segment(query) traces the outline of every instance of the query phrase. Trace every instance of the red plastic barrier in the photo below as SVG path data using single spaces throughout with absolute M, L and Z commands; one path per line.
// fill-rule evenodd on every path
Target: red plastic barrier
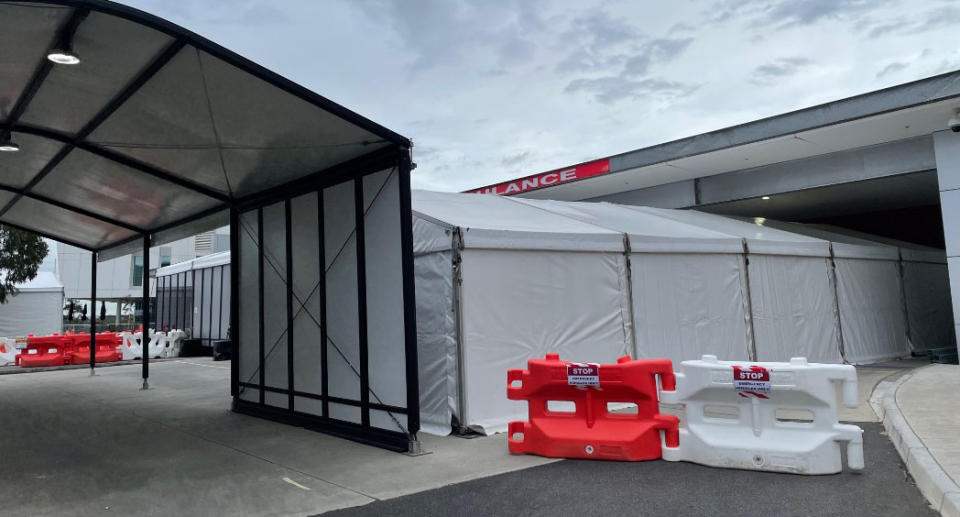
M 68 336 L 54 335 L 48 336 L 37 336 L 29 335 L 27 339 L 27 345 L 15 359 L 15 364 L 24 367 L 61 366 L 65 364 L 65 348 L 70 339 Z
M 656 378 L 659 374 L 663 390 L 675 390 L 675 380 L 670 359 L 633 360 L 628 356 L 621 357 L 615 365 L 584 364 L 561 361 L 558 354 L 548 354 L 545 359 L 530 359 L 527 370 L 508 370 L 507 397 L 512 400 L 528 400 L 529 422 L 514 421 L 509 424 L 509 452 L 516 454 L 527 453 L 550 457 L 638 461 L 661 458 L 661 430 L 667 446 L 676 447 L 679 440 L 678 417 L 659 413 Z M 636 414 L 611 412 L 608 404 L 633 403 L 637 408 Z M 547 408 L 550 401 L 574 402 L 575 411 L 560 411 Z M 523 439 L 514 439 L 517 433 L 523 433 Z M 522 382 L 521 386 L 511 386 L 516 381 Z
M 120 336 L 114 333 L 102 333 L 96 335 L 95 352 L 95 363 L 115 362 L 122 360 L 122 353 L 117 349 L 122 343 Z M 76 334 L 68 337 L 73 341 L 66 351 L 65 363 L 69 364 L 89 364 L 90 360 L 90 334 Z

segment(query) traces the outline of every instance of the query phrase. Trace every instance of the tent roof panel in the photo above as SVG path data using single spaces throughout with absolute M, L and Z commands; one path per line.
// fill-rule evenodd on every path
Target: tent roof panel
M 814 224 L 809 226 L 819 228 L 833 233 L 840 234 L 876 243 L 892 246 L 899 248 L 902 258 L 906 261 L 939 263 L 946 264 L 946 254 L 945 250 L 899 240 L 877 235 L 871 234 L 837 226 L 828 225 Z
M 750 253 L 804 256 L 829 256 L 829 242 L 822 240 L 722 216 L 691 210 L 677 210 L 630 206 L 631 209 L 663 216 L 711 230 L 746 239 Z
M 651 213 L 636 211 L 623 206 L 609 203 L 564 202 L 515 198 L 508 199 L 612 230 L 628 234 L 632 251 L 693 252 L 741 253 L 743 249 L 741 238 Z
M 77 133 L 135 77 L 146 63 L 172 41 L 170 37 L 138 24 L 132 24 L 118 18 L 97 12 L 92 12 L 78 25 L 72 41 L 73 49 L 82 59 L 81 66 L 52 66 L 20 121 L 71 134 Z
M 397 158 L 411 146 L 409 140 L 187 30 L 136 9 L 103 0 L 28 0 L 0 5 L 0 107 L 0 138 L 18 142 L 20 151 L 0 153 L 0 184 L 8 188 L 0 198 L 0 220 L 85 248 L 103 251 L 126 244 L 140 233 L 152 234 L 155 245 L 160 235 L 175 235 L 174 226 L 191 224 L 191 231 L 210 230 L 223 222 L 217 211 L 273 193 L 274 189 L 336 173 L 344 162 L 365 163 L 366 157 Z M 81 59 L 78 65 L 56 65 L 45 58 L 52 48 L 73 50 Z M 108 185 L 105 191 L 96 191 L 96 182 Z
M 37 276 L 31 280 L 16 286 L 22 292 L 63 292 L 64 286 L 53 272 L 46 271 L 37 272 Z
M 45 56 L 53 34 L 71 14 L 71 10 L 60 6 L 35 6 L 30 9 L 24 9 L 20 6 L 8 4 L 0 4 L 0 20 L 18 20 L 18 30 L 0 30 L 0 62 L 3 66 L 0 76 L 0 105 L 6 110 L 15 106 L 28 84 L 38 64 Z
M 60 142 L 24 133 L 14 132 L 11 136 L 12 140 L 18 143 L 23 149 L 30 149 L 30 152 L 7 153 L 0 157 L 0 184 L 21 189 L 61 150 L 64 145 Z
M 896 247 L 882 244 L 872 241 L 834 232 L 821 228 L 805 224 L 779 221 L 767 219 L 758 219 L 754 223 L 829 241 L 833 244 L 833 252 L 836 257 L 889 260 L 899 260 L 899 251 Z
M 2 223 L 9 223 L 65 243 L 97 249 L 96 248 L 134 236 L 137 232 L 111 224 L 27 197 L 22 197 L 3 215 Z
M 117 163 L 75 148 L 53 172 L 45 177 L 32 190 L 53 199 L 81 207 L 90 207 L 93 212 L 126 222 L 142 229 L 153 228 L 176 221 L 197 212 L 217 206 L 218 201 L 180 186 L 135 171 Z
M 617 232 L 556 214 L 494 195 L 444 193 L 415 190 L 412 194 L 413 212 L 463 230 L 465 247 L 482 247 L 536 249 L 551 249 L 623 251 L 622 235 Z

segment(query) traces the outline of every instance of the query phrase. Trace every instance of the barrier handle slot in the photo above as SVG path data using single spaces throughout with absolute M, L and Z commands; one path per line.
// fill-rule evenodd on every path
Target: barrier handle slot
M 523 382 L 523 375 L 526 370 L 515 369 L 507 370 L 507 393 L 508 399 L 518 399 L 523 398 L 524 387 Z M 517 387 L 512 386 L 513 381 L 521 381 L 521 386 Z

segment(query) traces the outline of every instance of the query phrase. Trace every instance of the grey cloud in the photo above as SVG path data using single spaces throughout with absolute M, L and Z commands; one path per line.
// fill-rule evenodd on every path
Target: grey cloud
M 599 102 L 605 104 L 611 104 L 628 99 L 637 99 L 646 96 L 655 96 L 659 98 L 675 98 L 688 95 L 697 89 L 696 86 L 685 83 L 660 79 L 652 79 L 634 80 L 620 76 L 609 76 L 605 77 L 577 79 L 569 83 L 564 91 L 568 93 L 585 92 L 591 94 Z
M 505 166 L 514 166 L 527 161 L 531 154 L 530 151 L 525 151 L 513 155 L 507 156 L 501 159 L 501 164 Z
M 753 28 L 768 28 L 772 24 L 781 29 L 790 27 L 811 25 L 827 19 L 846 20 L 857 20 L 865 13 L 893 0 L 725 0 L 721 0 L 713 5 L 708 17 L 715 23 L 720 23 L 735 19 L 749 20 L 747 25 Z
M 872 38 L 876 38 L 891 34 L 919 34 L 944 28 L 949 28 L 960 24 L 960 8 L 952 5 L 933 9 L 911 17 L 900 17 L 875 23 L 865 23 L 860 28 L 868 28 L 867 35 Z
M 900 19 L 895 21 L 878 24 L 872 27 L 868 34 L 869 37 L 876 38 L 885 35 L 885 34 L 897 32 L 909 25 L 908 20 Z
M 625 63 L 623 73 L 630 76 L 645 75 L 652 63 L 663 62 L 673 59 L 682 53 L 690 44 L 694 38 L 658 38 L 642 44 L 638 54 L 628 59 Z
M 507 0 L 423 0 L 417 1 L 395 0 L 373 0 L 351 4 L 364 11 L 367 16 L 391 27 L 400 38 L 403 45 L 414 53 L 413 69 L 421 70 L 459 61 L 472 52 L 494 49 L 501 65 L 517 64 L 528 61 L 536 50 L 537 35 L 546 26 L 540 15 L 542 2 L 538 0 L 515 2 Z
M 908 64 L 903 62 L 893 62 L 886 66 L 876 74 L 876 78 L 881 78 L 889 74 L 898 72 L 908 67 Z
M 751 82 L 755 84 L 763 84 L 768 83 L 776 79 L 793 75 L 803 68 L 812 64 L 811 60 L 801 57 L 780 58 L 773 62 L 762 65 L 755 68 Z
M 953 6 L 949 6 L 932 10 L 925 16 L 923 21 L 911 31 L 919 33 L 946 27 L 951 27 L 960 24 L 960 8 Z
M 786 0 L 772 6 L 765 17 L 769 20 L 779 22 L 781 26 L 808 25 L 827 19 L 843 18 L 873 9 L 888 0 L 810 0 L 804 1 Z
M 617 18 L 600 9 L 593 9 L 587 13 L 573 19 L 572 28 L 566 33 L 568 37 L 586 33 L 592 51 L 597 52 L 615 45 L 631 42 L 642 36 L 641 32 L 622 18 Z
M 559 35 L 558 51 L 567 53 L 555 66 L 555 71 L 562 74 L 589 71 L 606 71 L 621 66 L 632 49 L 636 47 L 643 38 L 641 31 L 621 18 L 614 17 L 602 9 L 592 9 L 587 12 L 575 17 L 570 21 L 569 28 Z
M 164 8 L 170 9 L 174 15 L 191 22 L 218 23 L 237 23 L 244 25 L 280 24 L 290 20 L 289 16 L 272 2 L 268 2 L 253 0 L 211 0 L 202 4 L 198 2 L 162 2 L 162 0 L 152 0 L 139 8 L 151 11 L 157 11 L 150 5 L 163 3 Z

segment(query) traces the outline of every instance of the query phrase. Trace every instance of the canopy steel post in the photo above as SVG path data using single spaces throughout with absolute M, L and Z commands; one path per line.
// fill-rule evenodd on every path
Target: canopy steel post
M 149 305 L 149 280 L 150 234 L 144 234 L 143 239 L 142 282 L 142 337 L 141 341 L 142 347 L 142 390 L 149 390 L 149 343 L 150 339 L 149 334 L 150 310 Z
M 403 301 L 404 305 L 406 381 L 407 411 L 407 427 L 409 442 L 408 453 L 420 453 L 420 443 L 416 436 L 420 426 L 420 407 L 418 351 L 417 346 L 415 289 L 414 278 L 412 216 L 410 177 L 413 167 L 409 149 L 403 149 L 398 163 L 399 183 L 401 239 L 401 265 L 403 281 Z
M 91 254 L 91 289 L 90 332 L 89 350 L 90 356 L 89 364 L 90 368 L 90 375 L 93 376 L 95 372 L 96 331 L 97 333 L 96 325 L 97 309 L 96 311 L 97 299 L 97 263 L 98 253 L 94 251 Z
M 231 295 L 229 300 L 230 306 L 230 322 L 228 328 L 228 337 L 231 342 L 231 395 L 236 400 L 239 396 L 239 339 L 240 335 L 239 328 L 239 303 L 240 243 L 239 211 L 235 207 L 231 207 L 230 212 L 230 276 L 229 280 Z

